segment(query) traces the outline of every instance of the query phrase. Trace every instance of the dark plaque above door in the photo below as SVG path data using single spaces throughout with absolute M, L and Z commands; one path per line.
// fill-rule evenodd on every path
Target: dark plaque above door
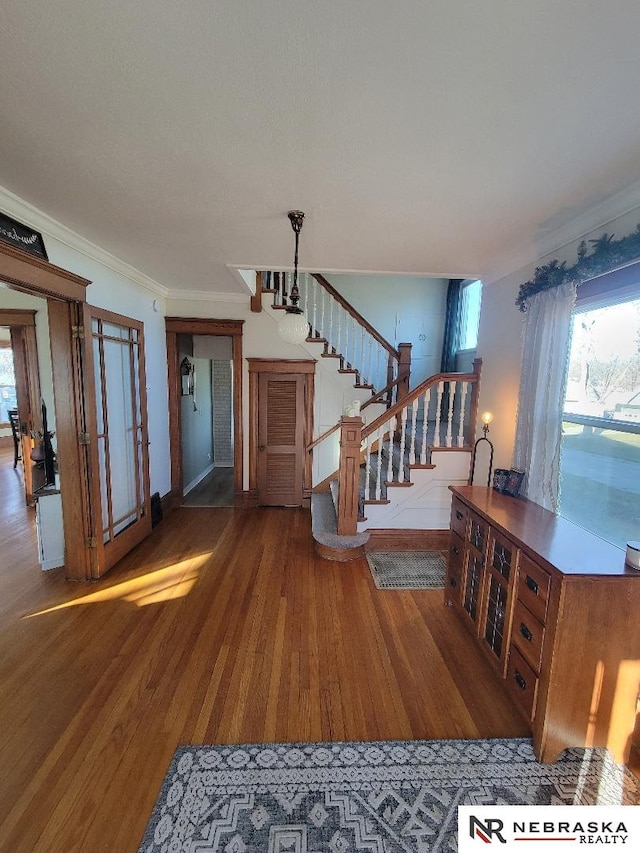
M 20 249 L 34 256 L 48 260 L 48 258 L 42 236 L 40 233 L 0 212 L 0 241 Z

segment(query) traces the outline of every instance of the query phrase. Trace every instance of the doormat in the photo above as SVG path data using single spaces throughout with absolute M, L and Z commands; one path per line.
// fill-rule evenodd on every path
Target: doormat
M 459 805 L 509 804 L 530 805 L 628 805 L 640 803 L 640 785 L 625 767 L 614 763 L 609 753 L 601 749 L 568 749 L 555 764 L 538 764 L 529 738 L 514 739 L 274 744 L 226 746 L 186 746 L 177 749 L 137 853 L 276 853 L 280 851 L 376 851 L 390 853 L 453 853 L 457 850 L 457 811 Z
M 379 551 L 365 553 L 376 587 L 382 589 L 437 589 L 444 588 L 446 567 L 446 560 L 439 551 Z

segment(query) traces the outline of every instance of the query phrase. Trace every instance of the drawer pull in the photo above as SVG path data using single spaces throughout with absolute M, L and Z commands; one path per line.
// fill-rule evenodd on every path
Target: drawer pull
M 463 516 L 464 517 L 462 512 L 458 510 L 456 510 L 456 518 L 459 520 L 463 520 Z
M 459 555 L 460 551 L 458 546 L 452 546 L 452 550 L 454 554 Z
M 539 590 L 539 586 L 537 582 L 532 578 L 528 574 L 526 577 L 526 585 L 533 593 L 537 595 Z
M 520 627 L 520 632 L 525 639 L 530 642 L 533 640 L 533 635 L 526 625 L 521 622 Z
M 514 674 L 514 678 L 521 690 L 526 690 L 527 686 L 527 682 L 526 681 L 518 670 L 516 669 Z
M 452 578 L 450 578 L 450 586 L 454 588 L 457 586 L 457 582 L 456 579 Z

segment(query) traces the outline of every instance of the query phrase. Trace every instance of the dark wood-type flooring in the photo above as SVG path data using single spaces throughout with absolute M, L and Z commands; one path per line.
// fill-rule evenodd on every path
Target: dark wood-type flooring
M 178 744 L 343 740 L 467 738 L 527 735 L 527 729 L 453 612 L 443 606 L 441 591 L 377 591 L 364 558 L 347 564 L 326 562 L 314 556 L 308 511 L 291 509 L 181 509 L 166 517 L 151 535 L 102 580 L 91 584 L 65 583 L 61 569 L 43 573 L 37 563 L 32 511 L 25 508 L 9 451 L 1 451 L 0 464 L 0 850 L 14 853 L 135 852 L 173 753 Z

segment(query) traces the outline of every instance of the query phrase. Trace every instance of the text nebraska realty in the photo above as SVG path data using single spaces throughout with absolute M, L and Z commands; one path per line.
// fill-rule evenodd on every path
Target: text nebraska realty
M 513 839 L 518 841 L 551 840 L 576 841 L 582 844 L 626 844 L 629 835 L 625 822 L 619 821 L 514 821 L 512 827 Z M 489 819 L 481 828 L 489 830 L 488 835 L 497 837 L 502 843 L 507 843 L 502 834 L 503 822 L 495 819 Z M 470 834 L 474 834 L 472 825 Z M 481 831 L 477 833 L 482 835 Z

